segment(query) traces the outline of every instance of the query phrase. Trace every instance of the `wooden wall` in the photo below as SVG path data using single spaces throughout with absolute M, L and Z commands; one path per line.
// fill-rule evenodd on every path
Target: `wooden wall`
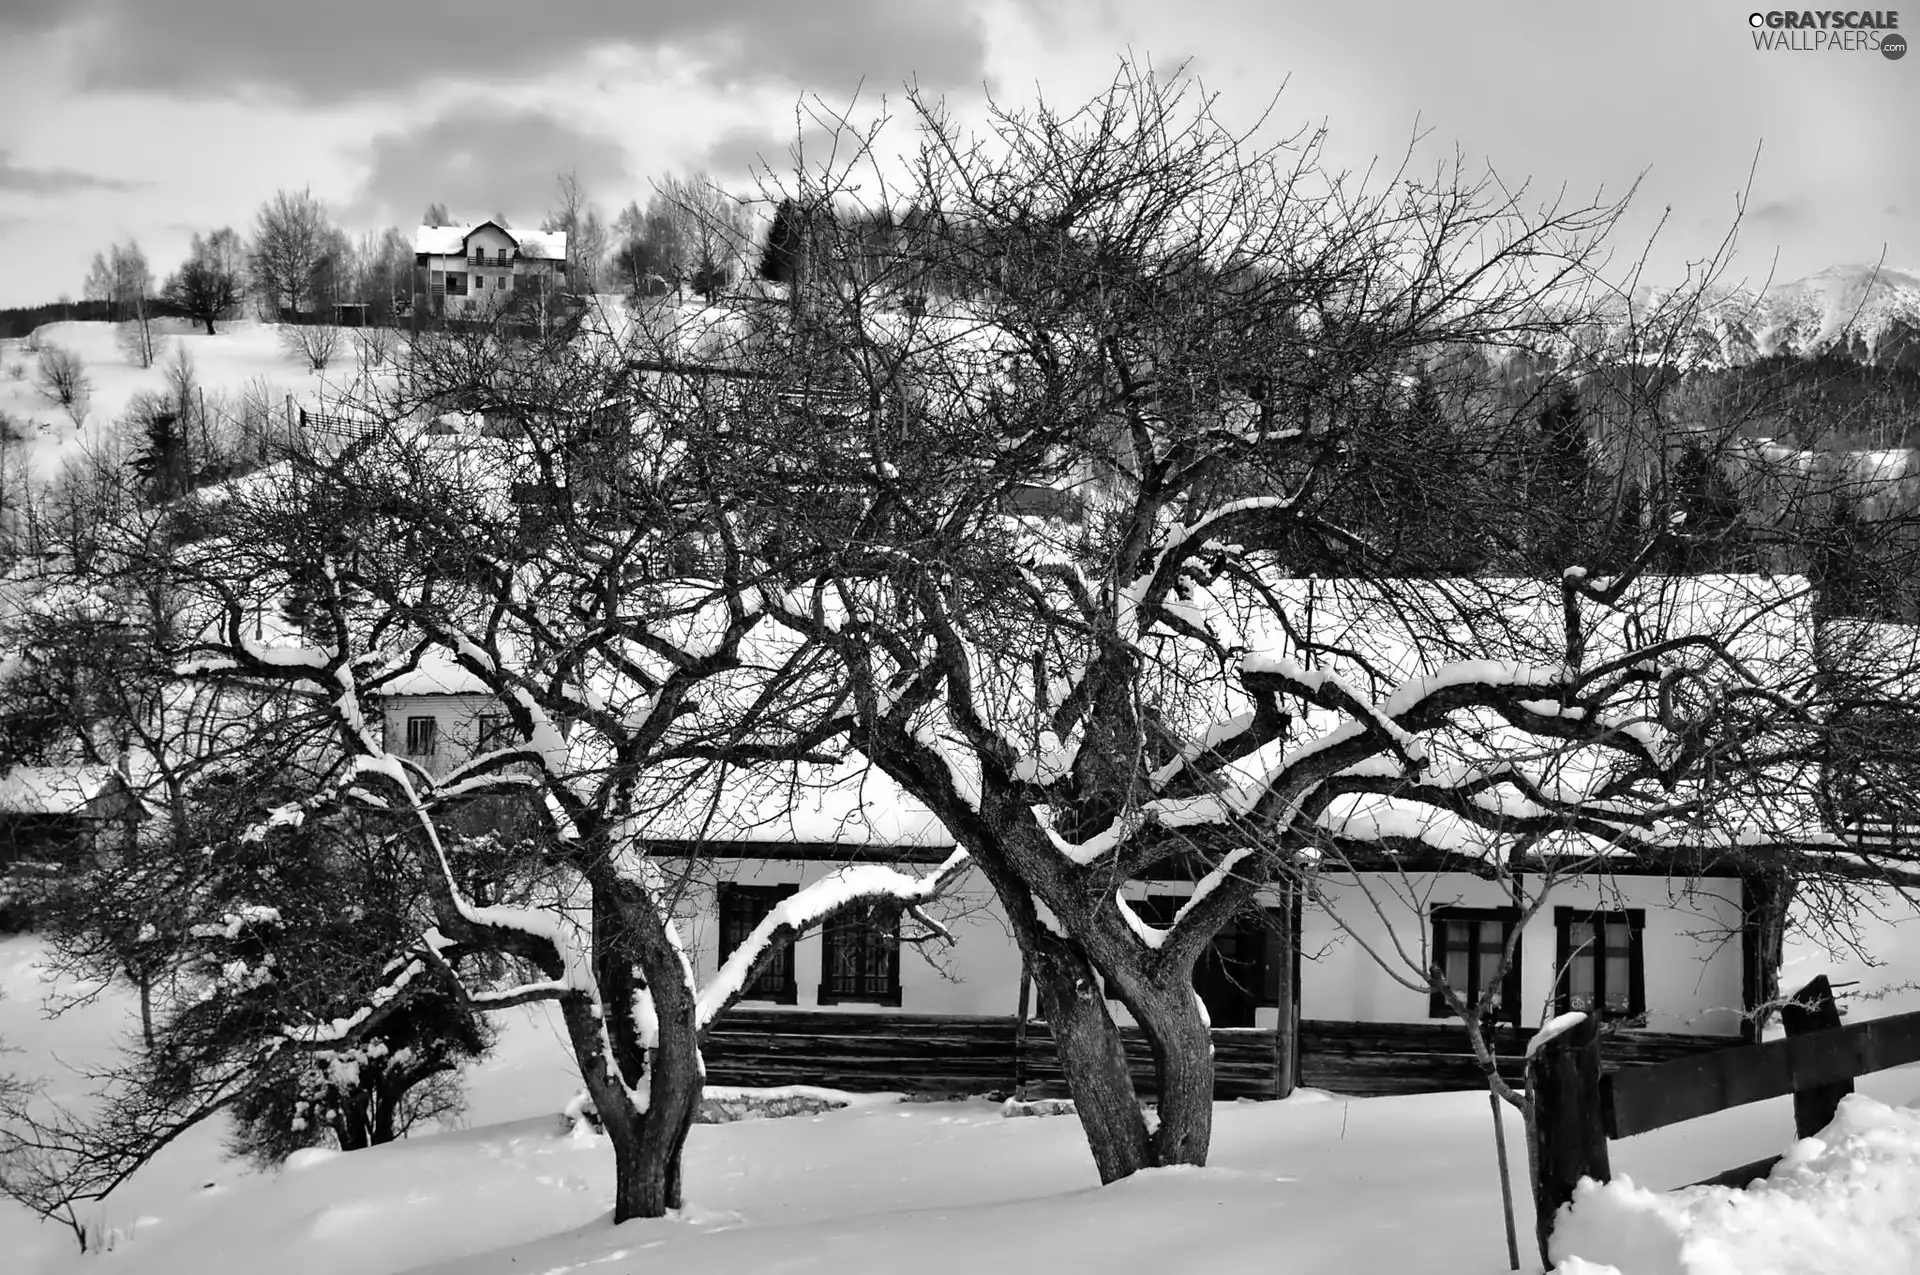
M 1022 1042 L 1012 1017 L 902 1014 L 823 1014 L 801 1010 L 733 1010 L 712 1029 L 705 1050 L 708 1080 L 714 1084 L 752 1086 L 811 1084 L 854 1091 L 1005 1094 L 1020 1085 L 1028 1096 L 1065 1096 L 1066 1090 L 1046 1024 L 1029 1022 Z M 1357 1023 L 1302 1021 L 1301 1084 L 1357 1096 L 1430 1092 L 1483 1087 L 1481 1074 L 1457 1025 Z M 1275 1097 L 1274 1032 L 1263 1029 L 1215 1029 L 1216 1097 Z M 1698 1053 L 1735 1043 L 1724 1038 L 1627 1031 L 1606 1037 L 1602 1055 L 1609 1069 Z M 1503 1029 L 1497 1045 L 1502 1075 L 1518 1083 L 1530 1030 Z M 1124 1028 L 1128 1055 L 1143 1095 L 1154 1089 L 1150 1053 L 1141 1032 Z

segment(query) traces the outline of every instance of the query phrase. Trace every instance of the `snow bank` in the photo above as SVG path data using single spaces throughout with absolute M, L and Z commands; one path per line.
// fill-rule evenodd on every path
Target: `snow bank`
M 1854 1275 L 1908 1275 L 1920 1267 L 1920 1110 L 1890 1107 L 1862 1095 L 1845 1098 L 1834 1121 L 1818 1136 L 1795 1143 L 1767 1180 L 1747 1190 L 1699 1186 L 1671 1193 L 1648 1190 L 1623 1177 L 1606 1184 L 1584 1183 L 1554 1232 L 1554 1254 L 1569 1275 L 1823 1275 L 1844 1271 Z

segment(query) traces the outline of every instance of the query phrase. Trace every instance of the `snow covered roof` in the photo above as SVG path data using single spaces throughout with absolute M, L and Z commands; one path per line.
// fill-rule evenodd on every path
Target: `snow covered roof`
M 16 767 L 0 778 L 0 814 L 25 815 L 70 815 L 82 813 L 88 804 L 121 783 L 119 774 L 107 766 L 56 766 Z
M 502 226 L 491 220 L 473 224 L 457 226 L 420 226 L 415 231 L 414 252 L 445 256 L 466 255 L 468 239 L 481 228 L 490 226 L 504 234 L 515 243 L 521 256 L 528 258 L 561 261 L 566 259 L 566 233 L 561 231 L 520 230 Z
M 850 762 L 834 768 L 806 767 L 772 776 L 741 771 L 729 775 L 716 790 L 710 785 L 656 811 L 645 820 L 642 836 L 657 841 L 735 842 L 861 848 L 950 850 L 955 841 L 935 816 L 876 770 Z
M 382 684 L 381 693 L 387 696 L 432 695 L 492 695 L 486 684 L 463 667 L 449 660 L 426 660 L 413 670 L 398 675 Z

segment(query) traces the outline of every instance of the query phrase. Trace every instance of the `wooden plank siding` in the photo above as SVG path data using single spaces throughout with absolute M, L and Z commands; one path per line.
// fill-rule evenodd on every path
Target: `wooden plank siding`
M 813 1084 L 859 1092 L 896 1090 L 944 1094 L 1010 1093 L 1020 1077 L 1029 1096 L 1065 1096 L 1066 1088 L 1046 1023 L 1028 1022 L 1022 1041 L 1016 1018 L 913 1014 L 827 1014 L 806 1010 L 745 1009 L 732 1011 L 711 1029 L 705 1049 L 708 1079 L 715 1084 L 750 1086 Z M 1305 1020 L 1300 1023 L 1301 1084 L 1356 1096 L 1418 1093 L 1482 1087 L 1483 1081 L 1460 1029 L 1452 1024 L 1355 1023 Z M 1273 1029 L 1214 1029 L 1217 1099 L 1276 1097 L 1275 1036 Z M 1673 1059 L 1724 1047 L 1734 1038 L 1620 1031 L 1603 1039 L 1602 1054 L 1608 1069 Z M 1151 1096 L 1154 1082 L 1149 1045 L 1138 1028 L 1124 1028 L 1123 1036 L 1137 1087 Z M 1502 1029 L 1498 1041 L 1501 1074 L 1519 1084 L 1530 1030 Z

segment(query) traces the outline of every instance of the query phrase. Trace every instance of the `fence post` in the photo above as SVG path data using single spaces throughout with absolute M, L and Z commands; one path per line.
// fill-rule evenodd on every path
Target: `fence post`
M 1842 1027 L 1842 1020 L 1828 977 L 1820 974 L 1802 988 L 1781 1009 L 1782 1022 L 1787 1036 L 1792 1037 Z M 1834 1119 L 1841 1100 L 1854 1091 L 1853 1081 L 1849 1079 L 1805 1089 L 1795 1088 L 1794 1107 L 1796 1137 L 1803 1138 L 1815 1136 Z
M 1023 952 L 1014 1031 L 1012 1076 L 1013 1080 L 1013 1099 L 1023 1099 L 1025 1095 L 1025 1067 L 1032 978 L 1031 960 Z
M 1290 883 L 1281 890 L 1279 906 L 1270 912 L 1277 924 L 1274 978 L 1277 1008 L 1274 1049 L 1275 1099 L 1288 1098 L 1294 1090 L 1299 1072 L 1299 1006 L 1297 973 L 1300 949 L 1300 931 L 1301 887 L 1296 883 Z
M 1578 1182 L 1585 1176 L 1603 1182 L 1611 1179 L 1602 1100 L 1598 1020 L 1590 1013 L 1577 1025 L 1550 1038 L 1529 1053 L 1526 1066 L 1526 1088 L 1534 1107 L 1535 1162 L 1539 1179 L 1534 1183 L 1536 1226 L 1544 1259 L 1555 1216 L 1561 1206 L 1571 1201 Z

